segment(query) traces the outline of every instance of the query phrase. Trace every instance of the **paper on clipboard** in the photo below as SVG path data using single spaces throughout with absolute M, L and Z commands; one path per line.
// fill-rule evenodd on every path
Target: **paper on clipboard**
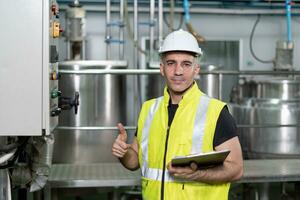
M 230 150 L 222 150 L 220 151 L 214 151 L 205 153 L 195 154 L 184 156 L 178 156 L 173 158 L 171 162 L 174 167 L 184 166 L 188 166 L 189 165 L 193 162 L 197 163 L 198 167 L 201 168 L 206 168 L 211 167 L 222 164 L 230 152 Z

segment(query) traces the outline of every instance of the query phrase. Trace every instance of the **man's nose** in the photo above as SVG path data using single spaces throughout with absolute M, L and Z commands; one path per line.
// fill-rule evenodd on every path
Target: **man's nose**
M 175 67 L 175 71 L 174 71 L 176 75 L 181 75 L 183 73 L 183 69 L 180 63 L 177 63 Z

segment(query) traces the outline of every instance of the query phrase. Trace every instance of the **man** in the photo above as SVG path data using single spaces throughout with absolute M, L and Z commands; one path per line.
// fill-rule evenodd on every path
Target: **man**
M 195 38 L 188 32 L 180 30 L 169 33 L 159 51 L 161 58 L 160 71 L 166 82 L 166 87 L 164 91 L 164 96 L 147 101 L 143 104 L 138 121 L 137 135 L 133 140 L 132 144 L 127 144 L 127 134 L 122 124 L 118 124 L 120 132 L 112 147 L 113 155 L 117 156 L 125 167 L 131 170 L 141 168 L 142 176 L 142 191 L 143 199 L 150 200 L 185 200 L 199 199 L 212 200 L 228 199 L 229 182 L 240 179 L 243 173 L 243 162 L 240 144 L 236 132 L 236 127 L 234 121 L 229 113 L 225 103 L 208 97 L 199 90 L 194 78 L 199 73 L 200 68 L 196 58 L 201 55 L 201 51 Z M 173 157 L 202 152 L 216 151 L 230 149 L 230 153 L 222 165 L 206 169 L 198 169 L 194 163 L 186 167 L 173 167 L 170 162 Z

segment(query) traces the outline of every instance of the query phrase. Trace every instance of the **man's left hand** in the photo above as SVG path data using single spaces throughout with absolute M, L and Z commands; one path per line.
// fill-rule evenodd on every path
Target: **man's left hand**
M 196 163 L 191 163 L 191 165 L 190 166 L 182 167 L 176 167 L 172 166 L 171 162 L 170 162 L 167 167 L 168 170 L 170 174 L 176 178 L 178 178 L 190 180 L 195 180 L 199 172 L 198 168 Z

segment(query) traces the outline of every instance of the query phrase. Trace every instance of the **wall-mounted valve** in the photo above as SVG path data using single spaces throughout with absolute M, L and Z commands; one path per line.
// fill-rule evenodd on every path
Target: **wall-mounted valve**
M 59 115 L 61 112 L 61 108 L 57 107 L 53 109 L 52 109 L 50 113 L 51 115 L 51 117 L 55 117 Z
M 79 92 L 75 92 L 74 99 L 71 98 L 73 97 L 59 97 L 59 107 L 63 110 L 71 110 L 73 106 L 74 108 L 75 113 L 76 115 L 78 111 L 79 101 Z
M 59 89 L 55 89 L 53 90 L 52 90 L 50 94 L 51 95 L 51 99 L 52 97 L 53 99 L 61 96 L 61 91 L 57 90 Z

